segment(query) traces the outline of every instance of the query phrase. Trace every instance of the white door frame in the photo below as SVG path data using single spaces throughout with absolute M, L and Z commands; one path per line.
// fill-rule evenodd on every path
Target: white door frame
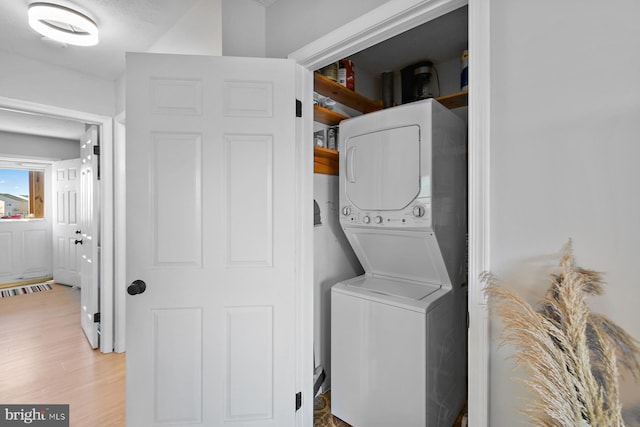
M 0 97 L 0 108 L 64 119 L 74 120 L 99 126 L 101 151 L 101 198 L 100 203 L 102 207 L 101 211 L 100 228 L 101 237 L 100 300 L 101 325 L 100 350 L 104 353 L 113 352 L 113 255 L 114 251 L 113 240 L 113 212 L 111 208 L 113 199 L 113 121 L 111 117 L 49 105 L 5 97 Z
M 469 315 L 470 320 L 468 349 L 469 389 L 468 405 L 470 426 L 479 427 L 488 427 L 489 383 L 489 323 L 480 274 L 489 270 L 489 241 L 490 103 L 490 25 L 489 2 L 481 0 L 392 0 L 292 53 L 288 56 L 309 70 L 315 70 L 327 64 L 346 57 L 465 5 L 469 5 L 470 92 L 469 97 Z M 312 317 L 313 300 L 312 291 L 304 295 L 303 307 L 309 309 L 304 319 L 303 332 L 306 336 L 313 336 L 313 322 L 307 318 Z M 311 356 L 303 350 L 300 356 L 304 365 L 312 366 Z M 304 146 L 312 146 L 312 134 L 308 131 L 304 138 Z
M 120 353 L 125 352 L 126 348 L 126 224 L 126 158 L 125 154 L 126 148 L 126 112 L 121 112 L 114 119 L 113 152 L 115 161 L 113 165 L 114 179 L 114 217 L 115 221 L 114 232 L 114 252 L 115 256 L 114 263 L 114 351 Z

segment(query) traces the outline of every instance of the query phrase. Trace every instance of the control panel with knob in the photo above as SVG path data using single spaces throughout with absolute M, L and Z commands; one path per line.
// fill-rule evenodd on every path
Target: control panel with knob
M 414 216 L 419 218 L 424 216 L 425 212 L 425 210 L 424 206 L 420 205 L 416 205 L 415 207 L 414 205 L 412 212 Z
M 407 229 L 420 229 L 431 230 L 432 222 L 431 201 L 429 197 L 426 197 L 416 200 L 401 209 L 395 210 L 365 210 L 352 203 L 342 205 L 339 209 L 339 215 L 340 223 L 344 226 L 353 227 L 381 228 L 388 229 L 398 228 Z

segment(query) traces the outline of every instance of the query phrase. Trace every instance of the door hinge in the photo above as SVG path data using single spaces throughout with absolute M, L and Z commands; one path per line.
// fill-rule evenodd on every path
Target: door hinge
M 301 408 L 302 404 L 302 394 L 303 393 L 299 392 L 297 394 L 296 392 L 295 399 L 296 411 L 297 411 Z
M 300 100 L 296 99 L 296 117 L 302 117 L 302 103 Z
M 101 175 L 100 160 L 99 161 L 100 155 L 100 145 L 94 145 L 93 148 L 93 154 L 98 157 L 97 167 L 97 171 L 96 175 L 98 181 L 99 180 L 101 179 Z
M 468 311 L 467 311 L 466 315 L 467 327 L 469 330 L 470 326 L 470 315 Z
M 93 318 L 93 322 L 95 323 L 99 323 L 100 321 L 100 316 L 101 318 L 99 311 L 98 313 L 94 313 Z

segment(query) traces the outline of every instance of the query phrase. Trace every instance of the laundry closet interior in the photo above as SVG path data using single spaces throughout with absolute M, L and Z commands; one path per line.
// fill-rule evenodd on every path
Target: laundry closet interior
M 333 81 L 327 70 L 319 69 L 314 75 L 314 286 L 314 352 L 315 382 L 314 392 L 321 393 L 331 389 L 332 379 L 331 352 L 331 289 L 336 283 L 362 275 L 365 271 L 340 225 L 340 199 L 339 158 L 344 159 L 335 148 L 339 148 L 340 129 L 339 125 L 342 120 L 406 104 L 415 100 L 431 96 L 459 118 L 466 135 L 467 115 L 467 89 L 463 75 L 468 47 L 468 7 L 464 6 L 346 58 L 352 62 L 355 80 L 355 90 L 348 89 Z M 416 86 L 429 86 L 429 94 L 416 94 Z M 463 335 L 465 353 L 463 358 L 466 370 L 466 331 Z M 423 73 L 428 72 L 429 81 L 425 83 Z M 462 214 L 466 216 L 466 199 Z

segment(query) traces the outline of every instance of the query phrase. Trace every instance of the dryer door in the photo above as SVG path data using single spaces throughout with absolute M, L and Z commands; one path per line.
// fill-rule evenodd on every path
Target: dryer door
M 420 128 L 416 125 L 407 126 L 382 130 L 347 138 L 344 147 L 345 174 L 344 185 L 345 195 L 358 209 L 382 211 L 400 210 L 408 206 L 418 195 L 420 191 Z

